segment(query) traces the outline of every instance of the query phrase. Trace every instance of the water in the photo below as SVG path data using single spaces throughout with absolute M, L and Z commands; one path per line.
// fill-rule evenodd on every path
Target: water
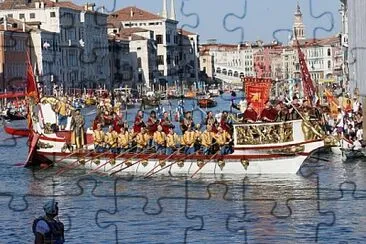
M 56 176 L 57 168 L 39 171 L 14 166 L 26 159 L 26 138 L 12 138 L 0 132 L 0 178 L 2 182 L 0 186 L 0 208 L 1 212 L 0 235 L 1 243 L 31 243 L 34 237 L 31 228 L 33 219 L 43 214 L 42 207 L 45 201 L 54 198 L 59 202 L 60 212 L 59 218 L 64 222 L 66 230 L 65 236 L 68 243 L 234 243 L 330 243 L 364 243 L 366 239 L 366 215 L 364 208 L 366 201 L 366 162 L 361 159 L 345 163 L 338 157 L 326 151 L 320 154 L 307 161 L 300 172 L 296 175 L 233 177 L 207 177 L 190 180 L 182 178 L 155 177 L 151 179 L 145 179 L 128 176 L 121 178 L 113 178 L 91 175 L 81 169 L 75 169 Z M 219 99 L 219 106 L 211 110 L 228 109 L 230 102 Z M 137 108 L 128 112 L 128 118 L 132 121 Z M 198 110 L 194 112 L 196 123 L 200 123 L 200 116 Z M 86 110 L 90 117 L 94 116 L 92 110 Z M 23 122 L 15 122 L 15 126 L 21 126 Z M 187 110 L 189 105 L 192 101 L 186 101 Z

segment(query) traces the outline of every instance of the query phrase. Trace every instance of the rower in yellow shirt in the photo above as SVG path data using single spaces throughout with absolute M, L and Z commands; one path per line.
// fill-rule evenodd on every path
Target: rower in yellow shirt
M 165 134 L 162 130 L 162 126 L 160 125 L 158 125 L 157 130 L 153 135 L 153 141 L 155 145 L 156 151 L 156 153 L 161 154 L 163 154 L 165 150 L 166 135 Z
M 178 135 L 176 134 L 172 128 L 169 128 L 169 132 L 167 136 L 166 137 L 166 154 L 168 155 L 172 154 L 174 150 L 176 150 L 180 141 L 180 139 Z
M 69 112 L 69 107 L 67 103 L 67 101 L 65 97 L 62 97 L 56 104 L 55 111 L 58 115 L 58 125 L 60 130 L 66 129 L 65 128 L 67 124 L 67 119 Z
M 204 155 L 208 155 L 212 153 L 211 150 L 214 137 L 215 134 L 212 131 L 212 126 L 208 124 L 205 131 L 200 135 L 201 146 L 203 151 Z
M 185 132 L 183 136 L 182 143 L 184 146 L 185 144 L 185 151 L 184 149 L 185 154 L 193 154 L 195 151 L 194 145 L 196 140 L 196 133 L 193 131 L 191 126 L 188 126 L 186 131 Z
M 137 134 L 135 139 L 136 141 L 137 146 L 136 151 L 137 153 L 142 152 L 145 150 L 150 138 L 145 127 L 142 127 L 140 133 Z
M 114 132 L 113 126 L 109 126 L 108 132 L 106 133 L 105 138 L 105 142 L 107 146 L 108 149 L 113 153 L 118 153 L 117 144 L 118 133 L 115 130 Z
M 195 146 L 195 151 L 199 151 L 201 147 L 201 136 L 202 132 L 200 131 L 201 127 L 201 125 L 200 124 L 196 124 L 195 127 L 194 131 L 195 133 L 195 141 L 194 148 Z
M 105 148 L 104 145 L 104 139 L 105 135 L 103 131 L 100 123 L 97 124 L 97 129 L 93 131 L 94 147 L 95 151 L 99 153 L 103 152 Z
M 228 154 L 229 152 L 229 143 L 231 142 L 231 138 L 230 134 L 226 131 L 223 130 L 222 127 L 218 127 L 218 131 L 214 137 L 216 141 L 216 142 L 220 148 L 220 153 L 221 155 Z
M 132 137 L 131 137 L 129 132 L 123 127 L 121 127 L 121 131 L 118 135 L 117 142 L 119 150 L 119 152 L 126 152 L 128 150 L 130 142 L 131 142 Z

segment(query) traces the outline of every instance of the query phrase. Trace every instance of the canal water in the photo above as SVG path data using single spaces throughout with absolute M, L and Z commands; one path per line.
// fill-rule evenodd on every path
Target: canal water
M 366 212 L 364 207 L 366 203 L 366 161 L 361 159 L 343 163 L 340 157 L 325 151 L 315 155 L 307 161 L 296 175 L 215 177 L 197 177 L 193 179 L 162 177 L 147 179 L 139 178 L 128 175 L 121 178 L 108 177 L 91 174 L 81 169 L 73 169 L 57 175 L 59 168 L 35 171 L 18 166 L 26 159 L 27 147 L 25 138 L 13 138 L 0 130 L 0 208 L 1 212 L 0 231 L 0 243 L 32 243 L 34 236 L 32 232 L 32 221 L 43 213 L 42 205 L 48 200 L 55 199 L 59 202 L 60 211 L 59 218 L 65 225 L 65 237 L 68 243 L 366 243 Z M 195 123 L 201 123 L 203 117 L 194 104 L 195 100 L 185 100 L 185 110 L 194 110 Z M 230 95 L 217 98 L 218 106 L 212 109 L 215 113 L 224 109 L 230 110 Z M 138 108 L 127 110 L 127 119 L 132 121 Z M 89 120 L 95 115 L 93 109 L 87 109 L 83 112 Z M 177 101 L 172 101 L 172 109 L 167 102 L 163 109 L 174 112 Z M 14 123 L 14 126 L 24 126 L 24 121 Z

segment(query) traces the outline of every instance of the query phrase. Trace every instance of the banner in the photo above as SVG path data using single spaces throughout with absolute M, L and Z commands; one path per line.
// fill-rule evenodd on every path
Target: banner
M 265 102 L 270 99 L 270 94 L 272 82 L 272 80 L 267 78 L 259 78 L 247 77 L 245 78 L 244 79 L 244 83 L 246 98 L 247 102 L 248 102 L 252 103 L 255 110 L 259 115 L 265 107 Z

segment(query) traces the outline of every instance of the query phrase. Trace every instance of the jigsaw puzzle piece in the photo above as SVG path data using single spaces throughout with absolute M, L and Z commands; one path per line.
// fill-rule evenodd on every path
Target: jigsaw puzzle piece
M 187 200 L 185 194 L 186 185 L 184 181 L 173 182 L 169 178 L 169 183 L 160 178 L 155 182 L 151 181 L 143 183 L 137 179 L 133 181 L 116 180 L 116 185 L 116 208 L 112 211 L 102 209 L 98 212 L 96 217 L 98 226 L 103 229 L 108 229 L 114 231 L 116 235 L 110 235 L 115 237 L 116 242 L 129 243 L 163 243 L 182 242 L 186 243 L 188 233 L 202 228 L 202 219 L 198 216 L 187 215 Z M 149 201 L 153 202 L 159 206 L 153 211 L 148 213 L 149 207 Z

